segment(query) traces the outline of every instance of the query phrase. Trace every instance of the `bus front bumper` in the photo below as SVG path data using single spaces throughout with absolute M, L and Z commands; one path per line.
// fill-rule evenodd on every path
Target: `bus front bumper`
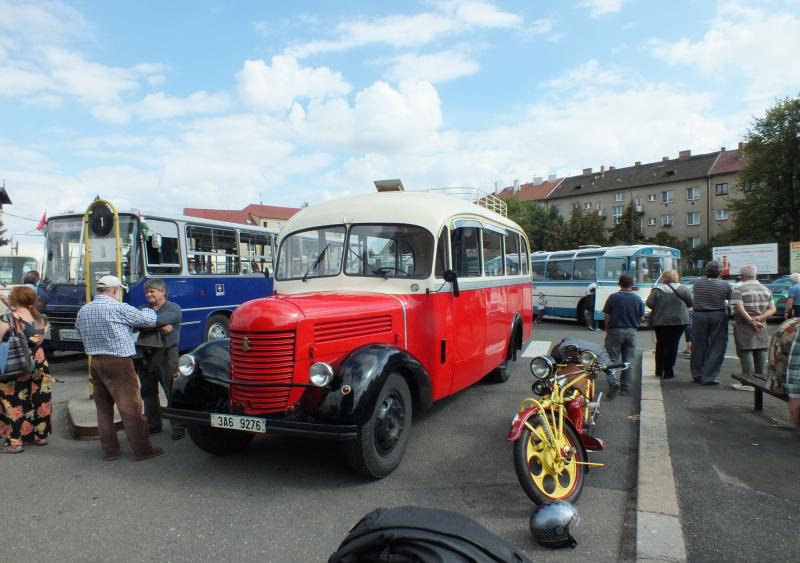
M 342 440 L 349 440 L 357 438 L 359 428 L 355 425 L 327 424 L 280 419 L 274 419 L 256 415 L 246 415 L 250 417 L 262 418 L 266 422 L 267 434 L 287 434 L 321 439 Z M 162 407 L 161 411 L 163 417 L 176 422 L 206 426 L 211 426 L 211 412 L 197 411 L 167 407 Z

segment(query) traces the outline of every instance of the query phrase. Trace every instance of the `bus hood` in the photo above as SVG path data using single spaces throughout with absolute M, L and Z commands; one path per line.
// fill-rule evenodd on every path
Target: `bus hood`
M 278 295 L 247 302 L 238 307 L 231 318 L 230 327 L 231 331 L 277 331 L 294 329 L 300 320 L 305 319 L 316 321 L 351 320 L 361 317 L 370 317 L 381 314 L 386 315 L 402 311 L 402 305 L 398 299 L 390 295 L 375 293 L 350 293 L 326 292 L 285 295 Z

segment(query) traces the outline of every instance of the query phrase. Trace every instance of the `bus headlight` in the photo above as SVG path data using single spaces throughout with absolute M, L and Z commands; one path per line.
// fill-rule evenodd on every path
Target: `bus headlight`
M 322 362 L 318 362 L 311 365 L 309 371 L 309 379 L 312 385 L 319 387 L 323 387 L 329 384 L 333 378 L 334 373 L 333 369 L 329 364 Z
M 179 373 L 183 376 L 189 376 L 193 374 L 196 370 L 196 361 L 194 357 L 190 354 L 186 354 L 179 357 L 178 368 Z
M 534 377 L 538 379 L 544 379 L 553 375 L 555 371 L 555 361 L 549 356 L 536 356 L 531 362 L 530 368 Z
M 590 351 L 586 350 L 580 354 L 580 362 L 584 368 L 590 368 L 596 363 L 597 359 L 597 355 Z

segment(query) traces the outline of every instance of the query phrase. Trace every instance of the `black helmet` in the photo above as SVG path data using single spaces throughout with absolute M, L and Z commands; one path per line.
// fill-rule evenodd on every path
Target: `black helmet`
M 577 509 L 571 504 L 567 502 L 555 502 L 542 505 L 539 509 L 530 516 L 530 529 L 533 536 L 540 545 L 551 548 L 576 547 L 577 543 L 573 536 L 569 533 L 569 525 L 578 526 L 580 519 Z

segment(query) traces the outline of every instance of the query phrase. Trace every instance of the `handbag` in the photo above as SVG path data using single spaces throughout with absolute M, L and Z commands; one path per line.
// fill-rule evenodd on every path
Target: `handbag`
M 164 348 L 163 340 L 163 336 L 160 330 L 154 330 L 152 331 L 142 331 L 138 333 L 138 337 L 136 341 L 136 346 L 143 348 Z
M 0 344 L 0 382 L 6 383 L 33 373 L 35 366 L 26 336 L 18 331 L 16 320 L 9 311 L 3 319 L 9 326 L 7 337 Z

